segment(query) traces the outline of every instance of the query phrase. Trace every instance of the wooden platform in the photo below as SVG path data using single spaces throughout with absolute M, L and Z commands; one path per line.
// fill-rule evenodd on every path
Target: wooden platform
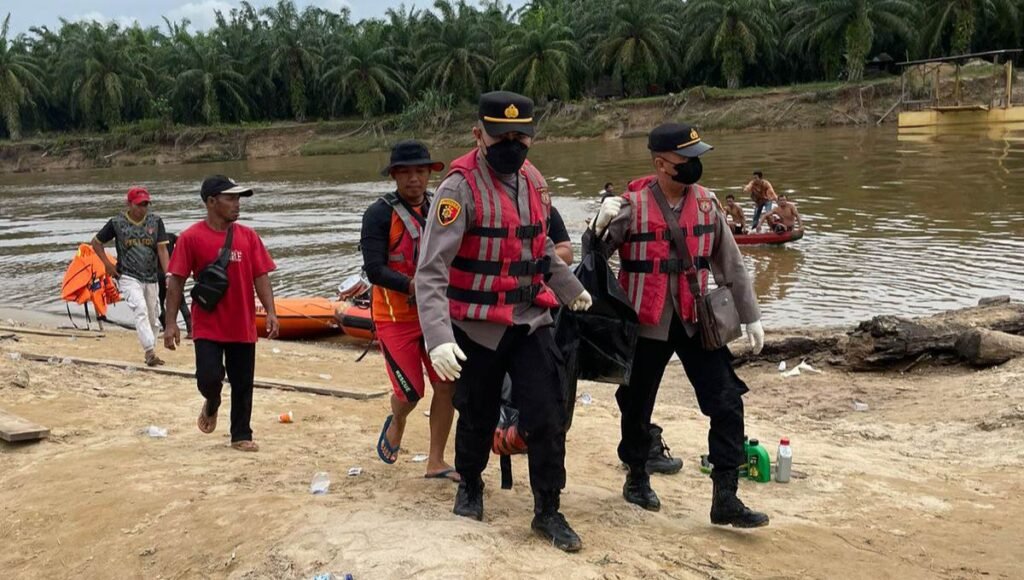
M 0 439 L 9 442 L 32 441 L 47 438 L 50 433 L 49 429 L 21 417 L 0 409 Z

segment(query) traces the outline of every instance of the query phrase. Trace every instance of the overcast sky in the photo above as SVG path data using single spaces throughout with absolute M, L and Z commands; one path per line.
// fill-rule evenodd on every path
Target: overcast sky
M 126 23 L 137 21 L 146 26 L 163 26 L 161 16 L 166 16 L 176 21 L 187 17 L 196 28 L 206 28 L 213 24 L 215 10 L 227 11 L 241 3 L 235 0 L 0 0 L 0 18 L 9 12 L 11 16 L 11 29 L 13 34 L 27 31 L 29 27 L 38 25 L 59 26 L 59 18 L 63 17 L 71 20 L 85 19 Z M 295 0 L 298 6 L 316 5 L 326 9 L 337 10 L 346 5 L 351 9 L 354 20 L 383 16 L 386 9 L 406 4 L 424 8 L 432 6 L 434 0 L 345 0 Z M 274 4 L 277 0 L 251 0 L 251 4 L 258 7 Z M 505 0 L 510 4 L 517 7 L 523 5 L 526 0 Z

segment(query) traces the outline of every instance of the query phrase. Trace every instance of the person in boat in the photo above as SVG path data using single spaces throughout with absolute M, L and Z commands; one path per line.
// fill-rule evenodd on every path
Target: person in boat
M 455 465 L 462 479 L 455 496 L 454 514 L 483 520 L 483 472 L 487 464 L 498 419 L 504 374 L 509 374 L 515 387 L 512 395 L 528 447 L 529 475 L 534 497 L 534 518 L 530 527 L 560 550 L 578 551 L 583 544 L 559 511 L 561 490 L 565 484 L 565 434 L 566 412 L 560 376 L 561 356 L 555 343 L 550 310 L 560 302 L 575 310 L 589 309 L 593 300 L 557 254 L 546 230 L 551 201 L 545 179 L 526 158 L 535 132 L 532 100 L 519 94 L 501 91 L 480 95 L 477 125 L 472 128 L 477 147 L 453 161 L 437 192 L 423 237 L 415 284 L 421 325 L 433 366 L 444 379 L 456 381 L 455 405 L 459 412 L 455 440 Z
M 762 218 L 758 225 L 758 230 L 761 224 L 767 222 L 774 233 L 781 234 L 802 228 L 801 218 L 796 206 L 789 198 L 787 194 L 778 195 L 778 205 Z
M 430 440 L 425 477 L 460 480 L 454 468 L 445 461 L 445 450 L 454 417 L 453 384 L 441 378 L 430 363 L 420 326 L 416 302 L 415 272 L 422 232 L 430 207 L 432 195 L 427 189 L 432 172 L 442 171 L 444 164 L 431 158 L 426 145 L 414 140 L 397 142 L 392 149 L 389 163 L 380 173 L 394 180 L 396 190 L 377 199 L 364 213 L 360 241 L 364 272 L 372 287 L 371 315 L 393 389 L 390 401 L 391 412 L 386 419 L 377 442 L 377 455 L 387 464 L 394 464 L 401 445 L 408 418 L 425 394 L 425 372 L 433 389 L 429 420 Z
M 554 244 L 556 253 L 566 265 L 571 265 L 574 260 L 574 254 L 570 236 L 569 235 L 563 219 L 557 209 L 552 205 L 550 209 L 550 215 L 548 223 L 548 235 Z
M 158 278 L 159 310 L 159 318 L 161 329 L 161 334 L 165 329 L 165 322 L 166 312 L 165 308 L 166 298 L 166 273 L 163 267 L 161 267 Z M 184 300 L 183 300 L 179 310 L 186 326 L 186 339 L 192 339 L 192 323 L 191 314 Z M 174 249 L 177 242 L 177 235 L 173 233 L 167 233 L 167 251 L 169 256 L 173 255 Z
M 763 212 L 771 211 L 777 201 L 778 197 L 771 183 L 767 180 L 763 178 L 763 173 L 759 170 L 753 172 L 753 179 L 745 186 L 743 191 L 748 194 L 755 205 L 755 209 L 752 221 L 756 231 L 761 216 Z
M 614 191 L 612 182 L 608 182 L 604 184 L 603 189 L 601 193 L 602 197 L 602 200 L 607 197 L 616 195 L 615 191 Z
M 165 364 L 156 354 L 156 336 L 160 333 L 158 285 L 159 272 L 166 270 L 169 259 L 167 248 L 168 241 L 163 220 L 157 215 L 149 211 L 151 196 L 145 188 L 132 186 L 127 193 L 126 210 L 108 221 L 92 240 L 91 244 L 96 254 L 103 263 L 108 275 L 117 279 L 120 294 L 132 313 L 139 342 L 144 352 L 145 362 L 150 367 Z M 104 244 L 114 241 L 117 253 L 117 265 L 111 262 L 104 249 Z
M 634 181 L 622 197 L 606 199 L 593 222 L 595 235 L 603 236 L 610 250 L 618 249 L 621 260 L 620 281 L 638 313 L 640 327 L 629 384 L 620 386 L 615 395 L 621 412 L 621 439 L 617 453 L 628 469 L 622 495 L 626 501 L 655 512 L 662 504 L 651 486 L 646 464 L 651 451 L 651 417 L 660 383 L 672 353 L 678 356 L 696 395 L 702 413 L 710 418 L 709 441 L 713 488 L 710 517 L 713 524 L 750 528 L 769 524 L 767 515 L 748 509 L 736 495 L 740 466 L 745 465 L 743 395 L 749 389 L 733 370 L 731 353 L 726 346 L 709 352 L 703 348 L 698 332 L 696 298 L 691 286 L 704 295 L 712 272 L 716 281 L 729 281 L 732 295 L 754 352 L 760 352 L 764 338 L 758 303 L 736 242 L 727 230 L 725 216 L 714 200 L 714 195 L 698 183 L 702 175 L 701 156 L 712 149 L 692 126 L 668 122 L 651 131 L 648 144 L 656 176 Z M 689 279 L 683 260 L 676 252 L 676 242 L 686 245 L 696 269 L 695 280 Z M 664 233 L 673 231 L 667 219 L 677 220 L 684 240 L 676 240 Z
M 200 192 L 207 213 L 206 218 L 181 232 L 167 271 L 167 296 L 164 343 L 172 351 L 180 344 L 180 331 L 175 319 L 182 303 L 185 280 L 192 274 L 198 282 L 192 292 L 192 312 L 197 386 L 204 399 L 196 425 L 202 433 L 213 433 L 216 428 L 225 372 L 231 384 L 230 436 L 232 449 L 248 452 L 259 451 L 251 427 L 257 334 L 254 322 L 256 315 L 254 294 L 258 297 L 266 313 L 266 330 L 268 339 L 275 339 L 280 331 L 269 274 L 277 267 L 256 231 L 236 222 L 240 213 L 240 198 L 253 196 L 253 189 L 237 184 L 223 175 L 214 175 L 203 180 Z M 205 283 L 222 263 L 226 268 L 227 288 L 213 301 L 205 290 L 214 287 Z
M 742 235 L 745 231 L 745 215 L 742 208 L 735 200 L 735 196 L 731 194 L 726 196 L 726 203 L 723 209 L 728 223 L 731 226 L 733 235 Z

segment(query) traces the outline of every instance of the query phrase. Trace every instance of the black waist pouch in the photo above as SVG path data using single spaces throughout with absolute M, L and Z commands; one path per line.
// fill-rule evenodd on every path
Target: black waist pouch
M 224 295 L 229 285 L 227 268 L 229 263 L 233 238 L 233 227 L 229 226 L 224 244 L 217 259 L 198 273 L 195 278 L 195 283 L 190 294 L 193 302 L 208 311 L 213 311 Z

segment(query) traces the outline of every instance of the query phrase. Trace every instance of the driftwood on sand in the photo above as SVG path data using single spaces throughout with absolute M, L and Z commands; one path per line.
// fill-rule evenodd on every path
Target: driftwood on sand
M 1008 296 L 982 300 L 977 306 L 914 319 L 892 316 L 877 316 L 861 323 L 852 330 L 840 328 L 803 334 L 795 332 L 768 340 L 761 354 L 754 356 L 748 351 L 737 351 L 737 361 L 742 363 L 760 360 L 777 361 L 783 359 L 814 358 L 857 371 L 898 369 L 906 371 L 924 361 L 963 362 L 977 366 L 1000 364 L 1024 354 L 1024 327 L 1024 303 L 1011 301 Z

